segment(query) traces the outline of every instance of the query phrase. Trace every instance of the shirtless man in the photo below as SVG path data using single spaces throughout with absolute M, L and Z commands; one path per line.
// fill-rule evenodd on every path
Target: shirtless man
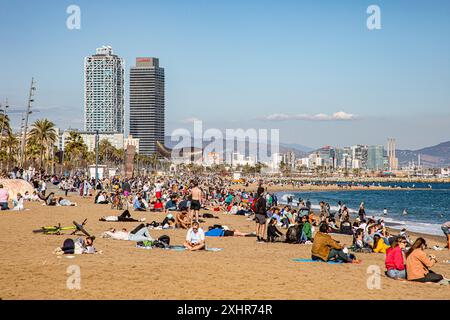
M 186 210 L 184 210 L 182 211 L 177 213 L 176 216 L 176 227 L 178 228 L 189 229 L 191 225 L 191 219 Z
M 192 198 L 190 208 L 190 216 L 192 220 L 194 217 L 194 212 L 195 214 L 195 221 L 198 221 L 199 210 L 200 210 L 203 199 L 203 194 L 202 190 L 198 187 L 198 182 L 194 181 L 192 182 L 193 186 L 193 189 L 192 187 L 191 194 Z

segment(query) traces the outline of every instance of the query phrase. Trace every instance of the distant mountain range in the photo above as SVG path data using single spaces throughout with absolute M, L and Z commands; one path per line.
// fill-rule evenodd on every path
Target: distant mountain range
M 288 144 L 280 143 L 279 148 L 279 152 L 281 153 L 285 153 L 289 151 L 293 151 L 297 158 L 307 156 L 310 152 L 314 150 L 314 149 L 309 147 L 298 144 Z M 171 149 L 173 149 L 178 143 L 179 142 L 174 142 L 172 141 L 170 136 L 166 136 L 165 139 L 165 146 Z M 198 145 L 202 144 L 203 148 L 207 146 L 210 142 L 209 141 L 205 141 L 201 142 L 200 141 L 196 141 Z M 226 148 L 226 141 L 224 138 L 223 143 L 224 148 Z M 191 139 L 191 143 L 193 146 L 194 142 L 194 140 L 192 137 Z M 247 144 L 245 152 L 247 153 L 249 148 Z M 253 146 L 257 143 L 252 143 Z M 263 147 L 264 145 L 260 146 Z
M 445 167 L 450 166 L 450 141 L 447 141 L 434 146 L 424 148 L 417 150 L 396 150 L 396 155 L 399 161 L 399 166 L 404 166 L 413 161 L 416 165 L 418 162 L 418 157 L 420 153 L 421 164 L 425 167 Z
M 425 167 L 446 167 L 450 166 L 450 141 L 447 141 L 434 146 L 424 148 L 417 150 L 396 150 L 396 154 L 398 158 L 400 166 L 406 166 L 411 162 L 418 163 L 418 155 L 420 154 L 421 165 Z M 280 153 L 285 153 L 292 150 L 298 159 L 299 158 L 308 156 L 311 152 L 315 151 L 314 149 L 300 144 L 286 143 L 280 143 L 279 150 Z M 172 148 L 178 143 L 172 142 L 170 136 L 165 136 L 165 144 L 168 148 Z M 203 147 L 207 146 L 210 143 L 203 141 Z M 248 146 L 245 151 L 248 152 Z M 226 142 L 224 139 L 224 147 Z M 193 139 L 190 140 L 193 144 Z

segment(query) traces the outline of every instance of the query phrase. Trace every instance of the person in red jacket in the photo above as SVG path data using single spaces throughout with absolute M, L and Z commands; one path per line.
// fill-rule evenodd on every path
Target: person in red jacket
M 390 248 L 387 249 L 386 254 L 385 264 L 386 268 L 386 274 L 389 278 L 396 279 L 406 279 L 406 274 L 405 261 L 403 251 L 406 247 L 407 241 L 405 237 L 399 236 L 393 242 Z

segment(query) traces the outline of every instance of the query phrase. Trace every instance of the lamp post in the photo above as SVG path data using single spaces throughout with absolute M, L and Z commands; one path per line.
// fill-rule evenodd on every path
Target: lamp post
M 34 96 L 34 91 L 36 90 L 34 78 L 32 78 L 29 93 L 28 103 L 27 110 L 25 115 L 24 122 L 23 133 L 22 138 L 20 158 L 21 162 L 21 167 L 23 168 L 25 164 L 25 159 L 26 139 L 28 124 L 29 115 L 31 112 L 31 104 L 35 101 L 31 98 Z

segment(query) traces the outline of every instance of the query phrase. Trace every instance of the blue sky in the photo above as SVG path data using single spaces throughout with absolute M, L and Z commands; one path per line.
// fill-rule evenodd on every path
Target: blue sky
M 265 0 L 229 1 L 190 0 L 132 1 L 107 0 L 84 1 L 44 1 L 0 0 L 0 103 L 8 99 L 13 111 L 26 106 L 28 86 L 32 75 L 37 79 L 36 107 L 40 112 L 32 114 L 31 121 L 46 116 L 62 128 L 83 126 L 83 58 L 102 45 L 111 45 L 116 53 L 124 58 L 127 72 L 137 56 L 156 56 L 166 71 L 166 130 L 169 135 L 175 128 L 192 128 L 186 119 L 195 118 L 203 120 L 205 127 L 224 128 L 279 128 L 281 141 L 317 147 L 324 145 L 385 144 L 388 137 L 396 137 L 398 148 L 419 148 L 450 140 L 450 1 L 395 1 L 362 0 L 346 1 L 269 1 Z M 81 8 L 81 30 L 66 29 L 67 8 L 72 3 Z M 366 9 L 373 3 L 381 8 L 381 30 L 368 30 Z M 20 125 L 20 114 L 11 114 L 15 127 Z

